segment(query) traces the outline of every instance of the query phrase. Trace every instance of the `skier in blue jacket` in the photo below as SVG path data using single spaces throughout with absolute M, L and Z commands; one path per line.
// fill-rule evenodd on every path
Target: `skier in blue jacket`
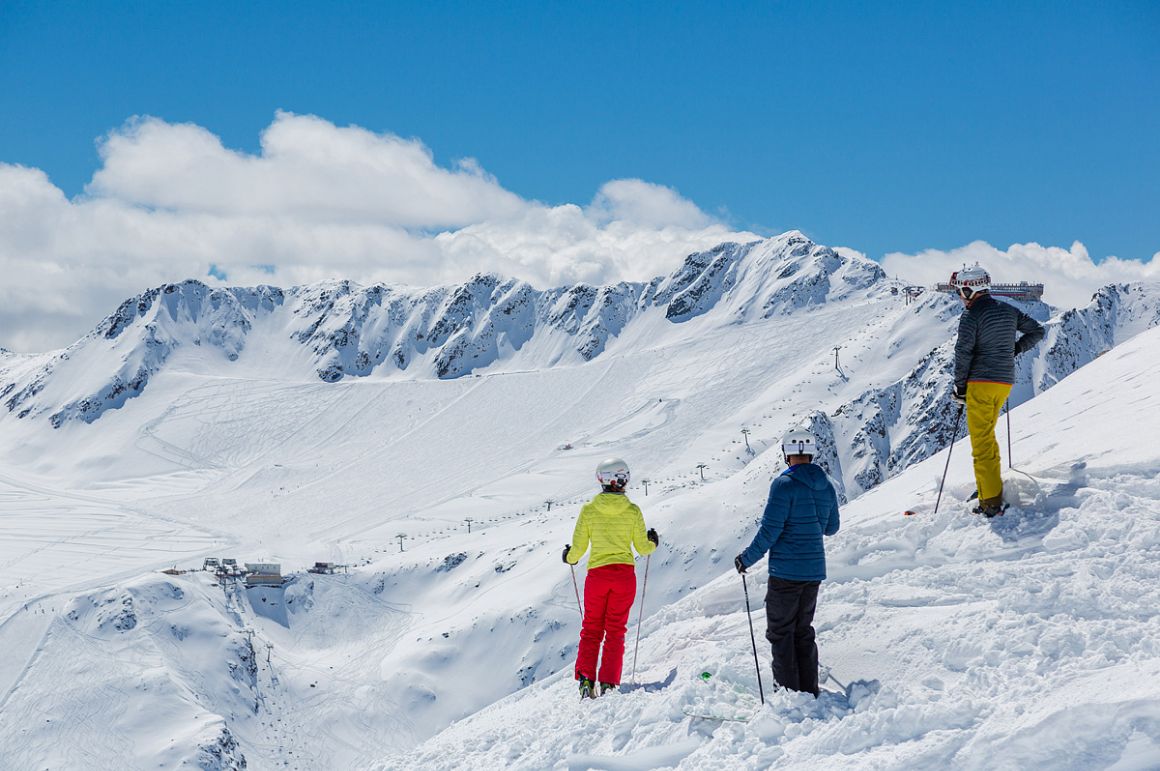
M 760 527 L 752 542 L 735 560 L 735 568 L 742 574 L 769 552 L 769 578 L 766 599 L 767 637 L 772 647 L 772 671 L 777 684 L 788 689 L 819 695 L 818 656 L 813 621 L 820 582 L 826 578 L 823 537 L 837 534 L 840 525 L 837 494 L 826 473 L 812 461 L 817 445 L 816 438 L 805 429 L 795 428 L 783 437 L 782 448 L 788 468 L 773 480 Z

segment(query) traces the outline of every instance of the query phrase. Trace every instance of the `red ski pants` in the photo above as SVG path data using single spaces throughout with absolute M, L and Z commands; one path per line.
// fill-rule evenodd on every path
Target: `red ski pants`
M 588 572 L 584 586 L 584 611 L 575 672 L 576 679 L 583 677 L 592 678 L 597 671 L 597 660 L 601 662 L 597 682 L 620 684 L 627 626 L 636 591 L 635 566 L 626 564 L 612 564 L 593 569 Z

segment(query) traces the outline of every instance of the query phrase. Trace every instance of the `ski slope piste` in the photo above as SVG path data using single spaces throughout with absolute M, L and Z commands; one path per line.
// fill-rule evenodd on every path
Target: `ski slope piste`
M 164 285 L 129 300 L 72 347 L 39 355 L 0 355 L 0 768 L 1075 768 L 1142 769 L 1160 766 L 1159 522 L 1160 288 L 1146 284 L 1106 286 L 1082 309 L 1019 303 L 1048 329 L 1044 342 L 1018 360 L 1008 468 L 1006 423 L 1000 422 L 1004 485 L 1017 500 L 1002 518 L 972 517 L 970 446 L 959 434 L 938 513 L 932 510 L 956 419 L 950 392 L 958 301 L 929 291 L 911 304 L 876 264 L 793 233 L 688 256 L 672 274 L 638 284 L 541 290 L 495 275 L 428 289 L 330 282 L 297 288 L 211 288 L 197 282 Z M 762 564 L 749 572 L 767 704 L 760 705 L 740 578 L 730 563 L 754 532 L 771 478 L 784 468 L 777 440 L 792 425 L 809 427 L 842 498 L 842 531 L 827 542 L 828 568 L 816 619 L 822 663 L 831 674 L 819 699 L 771 690 L 761 611 Z M 570 572 L 559 560 L 581 504 L 596 493 L 591 470 L 608 455 L 624 456 L 634 469 L 629 494 L 663 538 L 629 622 L 642 627 L 636 675 L 620 692 L 580 704 L 572 677 L 580 620 Z M 248 587 L 196 569 L 208 556 L 282 565 L 285 585 Z M 304 572 L 318 560 L 346 566 L 333 575 Z

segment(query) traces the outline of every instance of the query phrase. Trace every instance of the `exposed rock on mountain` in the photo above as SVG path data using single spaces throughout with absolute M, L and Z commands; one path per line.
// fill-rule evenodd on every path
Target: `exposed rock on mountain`
M 202 346 L 227 374 L 256 334 L 274 335 L 303 348 L 316 377 L 326 382 L 377 374 L 405 373 L 414 377 L 456 378 L 506 363 L 536 340 L 521 365 L 542 367 L 593 360 L 634 320 L 659 308 L 671 323 L 681 323 L 720 309 L 725 323 L 763 319 L 864 293 L 886 277 L 877 265 L 865 259 L 843 257 L 793 231 L 768 240 L 744 244 L 725 243 L 706 252 L 689 255 L 673 274 L 644 283 L 623 283 L 598 287 L 585 284 L 539 291 L 523 281 L 479 273 L 464 284 L 423 289 L 382 285 L 363 287 L 347 280 L 283 289 L 268 286 L 213 289 L 194 279 L 156 288 L 128 300 L 79 342 L 0 384 L 0 397 L 8 411 L 24 418 L 47 413 L 54 427 L 76 419 L 89 423 L 141 393 L 179 350 Z M 70 379 L 82 369 L 84 373 L 66 398 L 42 393 L 50 381 Z

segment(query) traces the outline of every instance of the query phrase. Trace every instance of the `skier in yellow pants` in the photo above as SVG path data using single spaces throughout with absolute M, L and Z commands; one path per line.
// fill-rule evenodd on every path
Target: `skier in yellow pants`
M 980 506 L 984 507 L 989 504 L 1002 505 L 1002 482 L 1000 476 L 1001 461 L 1000 447 L 995 434 L 995 429 L 1004 403 L 1008 398 L 1012 385 L 1007 383 L 976 381 L 969 380 L 966 389 L 967 426 L 971 441 L 973 460 Z
M 1039 342 L 1044 337 L 1044 329 L 1039 323 L 1012 305 L 990 297 L 990 276 L 978 264 L 952 274 L 950 283 L 955 287 L 965 307 L 960 320 L 955 350 L 954 399 L 966 407 L 968 431 L 970 435 L 979 502 L 976 512 L 991 517 L 1003 512 L 1000 450 L 995 434 L 995 426 L 1014 382 L 1016 356 Z

